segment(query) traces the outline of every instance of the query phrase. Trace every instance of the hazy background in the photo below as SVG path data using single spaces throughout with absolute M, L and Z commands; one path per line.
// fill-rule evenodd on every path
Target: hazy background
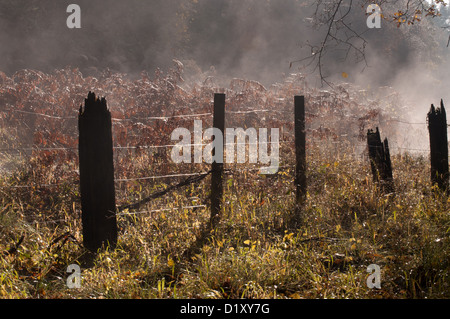
M 146 0 L 79 0 L 75 1 L 55 0 L 0 0 L 0 70 L 10 75 L 19 69 L 32 68 L 47 72 L 70 65 L 77 67 L 86 75 L 93 74 L 106 68 L 136 76 L 144 69 L 151 74 L 157 67 L 165 70 L 172 65 L 174 57 L 186 64 L 186 78 L 198 72 L 208 72 L 222 79 L 240 77 L 259 81 L 265 85 L 281 80 L 291 72 L 313 71 L 300 69 L 301 63 L 296 63 L 290 68 L 290 63 L 311 53 L 307 43 L 318 46 L 324 37 L 325 28 L 315 28 L 310 18 L 315 8 L 316 1 L 277 0 Z M 450 48 L 446 48 L 448 32 L 438 27 L 445 24 L 449 11 L 432 23 L 425 21 L 418 25 L 397 27 L 384 21 L 381 29 L 367 29 L 365 9 L 355 3 L 348 20 L 356 31 L 365 31 L 364 36 L 368 41 L 366 48 L 367 68 L 364 63 L 357 63 L 351 53 L 344 61 L 345 51 L 342 47 L 330 47 L 324 60 L 324 74 L 330 76 L 329 81 L 348 81 L 369 88 L 391 85 L 412 100 L 411 108 L 419 110 L 423 121 L 423 110 L 428 109 L 431 103 L 438 103 L 441 98 L 450 102 L 449 87 L 449 56 Z M 71 2 L 81 6 L 81 29 L 67 29 L 66 24 L 66 8 Z M 309 84 L 320 86 L 316 72 L 309 75 Z M 348 78 L 342 78 L 342 72 L 347 72 Z

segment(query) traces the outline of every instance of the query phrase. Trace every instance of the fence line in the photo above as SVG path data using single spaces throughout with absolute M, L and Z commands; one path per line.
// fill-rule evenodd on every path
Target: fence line
M 112 118 L 113 121 L 123 121 L 144 120 L 167 120 L 173 118 L 198 117 L 203 116 L 209 116 L 213 114 L 211 113 L 199 113 L 201 114 L 197 114 L 175 115 L 170 116 L 152 117 L 134 118 L 126 119 Z M 41 116 L 54 119 L 76 119 L 79 117 L 75 116 L 66 116 L 68 117 L 60 116 L 55 116 L 37 112 L 27 111 L 9 108 L 8 110 L 10 111 L 27 114 Z
M 397 119 L 384 119 L 384 121 L 389 122 L 396 122 L 405 124 L 418 125 L 427 125 L 427 123 L 419 122 L 409 122 L 405 120 Z M 359 120 L 368 120 L 361 116 L 358 116 L 346 114 L 345 116 L 348 117 Z
M 42 148 L 26 147 L 24 148 L 18 148 L 0 149 L 0 153 L 16 152 L 27 151 L 78 151 L 78 148 L 74 147 L 54 147 Z M 127 149 L 143 149 L 160 148 L 179 147 L 206 146 L 210 144 L 167 144 L 165 145 L 153 145 L 131 146 L 115 146 L 112 148 L 118 150 Z M 391 148 L 405 150 L 425 152 L 429 152 L 429 149 L 424 149 L 412 148 L 396 146 L 391 146 Z M 266 142 L 263 144 L 289 144 L 295 142 L 292 140 L 283 140 L 276 142 Z M 237 143 L 225 143 L 224 146 L 233 145 L 258 145 L 258 142 L 254 143 L 246 142 L 241 143 L 235 142 Z M 367 143 L 358 143 L 354 146 L 367 146 Z M 318 138 L 317 141 L 322 141 L 322 139 Z
M 170 185 L 164 189 L 156 192 L 134 203 L 118 206 L 115 205 L 115 198 L 111 208 L 106 209 L 108 214 L 101 215 L 109 222 L 113 216 L 115 224 L 115 216 L 134 215 L 176 210 L 183 209 L 191 209 L 203 207 L 207 205 L 194 205 L 175 208 L 164 208 L 147 211 L 127 212 L 130 210 L 136 209 L 152 200 L 163 196 L 182 187 L 200 182 L 210 174 L 212 175 L 211 198 L 211 221 L 216 220 L 216 215 L 219 215 L 223 192 L 223 181 L 222 176 L 224 175 L 223 162 L 214 161 L 211 171 L 200 173 L 194 173 L 174 174 L 166 175 L 116 179 L 112 176 L 106 176 L 114 193 L 114 183 L 150 180 L 166 178 L 189 177 L 185 180 L 175 185 Z M 210 144 L 179 144 L 135 146 L 113 146 L 111 130 L 113 121 L 119 122 L 126 121 L 151 120 L 167 120 L 173 118 L 188 118 L 214 115 L 214 126 L 223 132 L 221 139 L 225 138 L 225 130 L 224 126 L 226 113 L 237 114 L 245 114 L 261 112 L 288 112 L 280 110 L 259 110 L 233 111 L 225 112 L 225 94 L 216 94 L 214 98 L 214 114 L 208 113 L 139 118 L 122 119 L 112 118 L 109 113 L 107 128 L 110 134 L 106 136 L 111 142 L 108 146 L 108 152 L 103 154 L 112 154 L 109 150 L 116 149 L 130 149 L 163 148 L 181 146 L 205 146 Z M 295 139 L 296 147 L 295 152 L 297 161 L 296 165 L 286 165 L 277 168 L 279 169 L 296 167 L 295 179 L 295 183 L 297 187 L 297 205 L 301 205 L 303 196 L 301 195 L 306 193 L 306 161 L 305 156 L 306 152 L 304 96 L 295 96 Z M 60 186 L 67 183 L 51 184 L 2 187 L 2 189 L 9 188 L 26 188 L 24 189 Z M 76 148 L 60 147 L 37 148 L 29 147 L 21 150 L 45 151 L 43 150 L 76 150 Z M 52 116 L 45 114 L 18 110 L 14 111 L 29 114 L 34 114 L 53 119 L 76 119 L 76 117 L 66 117 Z M 224 174 L 232 172 L 256 171 L 262 168 L 247 167 L 240 169 L 226 169 Z M 395 122 L 414 125 L 426 125 L 429 123 L 417 123 L 394 119 L 386 120 L 386 122 Z M 89 142 L 82 145 L 89 145 L 84 154 L 92 154 L 101 153 L 94 151 L 100 147 L 95 148 Z M 260 144 L 258 143 L 225 143 L 222 139 L 222 145 Z M 264 144 L 291 143 L 295 141 L 271 141 Z M 427 152 L 430 150 L 398 147 L 398 149 L 413 150 Z M 83 189 L 83 171 L 80 167 L 80 174 L 81 192 Z M 90 93 L 87 102 L 98 101 L 89 97 L 96 96 Z M 89 232 L 95 234 L 96 227 L 89 227 L 92 228 Z M 87 172 L 99 172 L 98 167 Z M 80 121 L 84 115 L 89 115 L 87 111 L 85 114 L 81 114 L 79 117 Z M 106 102 L 103 98 L 101 101 L 106 109 Z M 2 151 L 16 151 L 19 149 L 7 149 Z M 389 151 L 386 138 L 386 145 L 388 157 L 389 157 Z M 93 128 L 97 128 L 92 122 L 88 122 Z M 361 120 L 365 118 L 358 117 L 352 117 Z M 370 157 L 370 147 L 374 145 L 368 144 Z M 104 181 L 105 179 L 100 176 L 99 180 Z M 117 240 L 117 230 L 114 230 L 115 234 Z M 85 137 L 93 134 L 84 134 Z M 98 164 L 99 161 L 90 161 Z M 115 174 L 112 168 L 111 175 Z M 82 135 L 80 129 L 80 142 Z M 305 158 L 300 162 L 300 157 Z M 80 148 L 81 154 L 84 148 Z M 111 167 L 113 159 L 111 155 Z M 445 126 L 442 130 L 446 131 Z M 216 135 L 215 140 L 219 139 Z M 120 213 L 126 209 L 126 212 Z M 305 180 L 304 184 L 301 179 Z
M 389 122 L 394 122 L 406 124 L 415 125 L 427 125 L 427 123 L 417 122 L 409 122 L 401 120 L 395 119 L 387 119 L 384 121 Z
M 230 175 L 234 173 L 232 172 L 243 172 L 258 171 L 262 169 L 260 168 L 265 168 L 268 166 L 263 166 L 261 167 L 257 167 L 237 168 L 227 168 L 224 170 L 226 175 L 227 174 Z M 286 168 L 295 168 L 295 167 L 294 163 L 293 165 L 288 165 L 278 166 L 278 171 L 279 171 Z
M 13 109 L 9 109 L 10 111 L 27 114 L 41 116 L 54 119 L 77 119 L 77 117 L 67 117 L 55 116 L 49 115 L 42 113 L 28 111 Z
M 183 177 L 200 176 L 204 174 L 206 174 L 209 172 L 205 172 L 201 173 L 196 173 L 176 174 L 169 175 L 155 176 L 143 177 L 135 178 L 119 179 L 115 179 L 115 182 L 119 182 L 118 183 L 122 182 L 137 181 L 142 180 L 159 179 L 166 178 Z
M 25 147 L 23 148 L 16 148 L 0 149 L 0 153 L 27 151 L 66 151 L 70 150 L 72 151 L 76 151 L 79 149 L 76 147 L 53 147 L 43 148 Z M 201 146 L 206 146 L 210 144 L 167 144 L 165 145 L 149 145 L 127 146 L 113 146 L 113 149 L 141 149 L 162 148 L 178 147 L 180 146 L 184 147 Z M 235 142 L 237 143 L 225 143 L 224 146 L 231 145 L 257 145 L 261 143 L 244 142 L 242 143 Z M 294 141 L 276 141 L 274 142 L 266 142 L 263 144 L 286 144 Z
M 430 151 L 429 149 L 425 149 L 411 148 L 405 147 L 395 146 L 395 144 L 390 144 L 390 148 L 404 149 L 407 150 L 424 151 L 428 152 Z M 373 145 L 365 143 L 356 143 L 355 146 L 373 146 Z
M 167 178 L 186 177 L 199 176 L 209 173 L 207 172 L 200 173 L 190 173 L 180 174 L 160 175 L 144 177 L 133 178 L 115 179 L 114 181 L 117 183 L 129 182 L 133 181 L 146 180 L 150 180 Z M 57 184 L 27 185 L 16 185 L 4 186 L 0 187 L 0 189 L 19 188 L 49 188 L 63 185 L 67 185 L 67 183 L 55 183 Z M 254 171 L 260 171 L 261 167 L 259 168 L 229 168 L 225 169 L 225 173 L 229 174 L 233 172 Z M 296 165 L 285 165 L 283 166 L 279 166 L 278 169 L 292 168 Z M 80 181 L 76 180 L 70 183 L 69 185 L 75 185 Z
M 198 176 L 199 176 L 208 172 L 203 172 L 205 173 L 191 173 L 181 174 L 163 175 L 143 177 L 135 178 L 119 179 L 115 179 L 113 180 L 117 183 L 135 181 L 143 180 L 147 180 L 167 178 L 185 177 Z M 41 184 L 31 185 L 17 185 L 1 186 L 0 189 L 8 189 L 12 188 L 15 189 L 15 188 L 19 189 L 24 188 L 24 189 L 37 188 L 48 188 L 55 187 L 63 185 L 67 185 L 67 183 L 56 183 L 54 184 L 45 184 L 39 185 Z M 79 180 L 74 180 L 76 181 L 72 181 L 69 185 L 74 185 L 79 183 Z
M 187 179 L 175 185 L 170 185 L 165 189 L 154 193 L 132 204 L 123 205 L 117 208 L 120 212 L 127 209 L 136 209 L 152 200 L 163 196 L 170 192 L 182 187 L 192 184 L 200 182 L 210 174 L 212 173 L 212 170 L 209 171 L 202 174 L 198 174 L 195 177 L 191 176 Z
M 79 149 L 75 147 L 46 147 L 42 148 L 28 147 L 23 148 L 16 148 L 0 149 L 0 152 L 40 151 L 76 151 Z M 211 116 L 213 113 L 199 113 L 197 114 L 176 115 L 170 116 L 125 119 L 111 118 L 114 121 L 152 120 L 165 120 L 173 118 Z M 162 148 L 166 148 L 178 146 L 185 146 L 189 147 L 196 146 L 205 146 L 209 144 L 169 144 L 165 145 L 120 146 L 112 147 L 117 150 L 124 149 L 139 149 Z M 115 182 L 122 182 L 166 178 L 170 178 L 186 176 L 194 176 L 199 174 L 197 172 L 192 174 L 180 174 L 157 176 L 153 176 L 137 178 L 132 178 L 116 179 Z M 75 119 L 78 117 L 70 117 L 54 116 L 37 112 L 25 111 L 24 110 L 10 109 L 11 111 L 41 116 L 53 119 Z M 293 113 L 291 111 L 283 110 L 275 110 L 265 109 L 263 110 L 230 111 L 226 111 L 226 113 L 235 114 L 245 114 L 261 112 Z M 14 186 L 0 187 L 3 188 L 22 188 L 45 187 L 53 187 L 62 185 L 62 183 L 58 183 L 56 184 L 33 185 L 19 186 Z M 414 125 L 427 125 L 427 123 L 409 122 L 403 120 L 393 119 L 387 119 L 386 122 L 395 122 Z M 402 150 L 407 150 L 423 152 L 429 152 L 429 149 L 422 149 L 399 147 L 393 147 Z M 295 142 L 293 141 L 281 141 L 277 142 L 267 142 L 267 144 L 273 144 L 278 143 L 282 144 Z M 234 145 L 247 144 L 251 145 L 259 143 L 224 143 L 224 145 Z M 345 115 L 356 119 L 361 119 L 361 117 Z M 311 113 L 306 112 L 307 115 L 316 115 Z M 366 146 L 366 144 L 359 144 L 362 146 Z M 239 171 L 245 170 L 244 168 Z
M 115 216 L 139 215 L 145 214 L 149 214 L 168 211 L 173 211 L 178 210 L 189 209 L 204 208 L 208 207 L 205 205 L 189 205 L 191 206 L 187 206 L 170 208 L 162 209 L 164 208 L 146 211 L 130 212 L 124 212 L 116 213 Z M 56 223 L 61 222 L 65 222 L 66 220 L 67 219 L 59 218 L 61 219 L 56 219 L 41 221 L 34 221 L 40 224 Z
M 203 172 L 201 173 L 190 173 L 180 174 L 160 175 L 143 177 L 133 178 L 114 179 L 115 183 L 120 183 L 127 182 L 143 180 L 150 180 L 168 178 L 186 177 L 199 176 L 209 173 L 207 172 Z M 19 189 L 24 188 L 22 189 L 39 188 L 48 188 L 55 187 L 63 185 L 67 185 L 67 183 L 56 183 L 54 184 L 45 184 L 39 185 L 41 184 L 31 185 L 19 185 L 1 186 L 0 189 Z M 229 168 L 225 170 L 228 174 L 232 171 L 238 172 L 249 171 L 256 171 L 262 168 L 238 168 L 240 169 L 233 168 Z M 280 169 L 291 168 L 295 165 L 285 165 L 277 167 Z M 76 180 L 68 184 L 73 185 L 80 183 Z
M 212 116 L 212 113 L 200 113 L 198 114 L 172 115 L 173 116 L 146 117 L 140 117 L 124 119 L 116 118 L 112 118 L 112 121 L 125 121 L 148 120 L 166 120 L 174 118 L 188 118 L 193 117 Z M 292 114 L 292 111 L 288 110 L 265 109 L 263 110 L 257 110 L 235 111 L 226 111 L 227 114 L 240 114 L 261 113 L 268 112 L 283 113 L 287 113 Z M 55 116 L 37 112 L 28 111 L 13 109 L 10 108 L 9 110 L 15 112 L 34 115 L 41 116 L 54 119 L 77 119 L 78 117 L 74 116 L 70 116 L 66 117 L 62 116 Z M 384 119 L 384 121 L 389 122 L 396 122 L 405 124 L 418 125 L 427 125 L 427 123 L 421 122 L 409 122 L 405 120 L 397 119 Z M 363 118 L 359 116 L 349 115 L 344 116 L 360 120 L 363 120 Z M 315 116 L 319 115 L 309 112 L 305 112 L 306 115 Z M 450 124 L 446 125 L 450 127 Z
M 170 147 L 181 146 L 185 147 L 190 146 L 188 147 L 195 146 L 205 146 L 209 144 L 168 144 L 166 145 L 153 145 L 133 146 L 114 146 L 113 149 L 142 149 L 161 148 L 168 148 Z
M 123 121 L 127 121 L 150 120 L 167 120 L 175 118 L 186 118 L 199 117 L 212 116 L 212 113 L 199 113 L 197 114 L 190 114 L 178 115 L 166 116 L 136 117 L 123 119 L 117 118 L 110 118 L 114 121 L 122 122 Z M 43 113 L 19 110 L 9 109 L 11 111 L 16 112 L 33 115 L 41 116 L 54 119 L 77 119 L 77 116 L 72 117 L 68 117 L 56 116 L 48 115 Z M 226 113 L 231 114 L 241 114 L 260 113 L 269 112 L 284 113 L 288 113 L 288 111 L 280 110 L 273 110 L 268 109 L 264 110 L 257 110 L 235 111 L 226 111 Z
M 265 109 L 267 110 L 255 110 L 237 111 L 225 111 L 226 114 L 242 114 L 259 113 L 272 112 L 276 112 L 280 110 L 271 110 Z
M 147 211 L 129 212 L 123 213 L 125 212 L 117 213 L 116 216 L 136 215 L 154 213 L 167 211 L 171 211 L 183 209 L 187 209 L 204 208 L 208 206 L 204 205 L 192 205 L 190 206 L 184 206 L 180 208 L 173 208 L 159 209 Z
M 208 116 L 212 116 L 212 113 L 201 113 L 199 114 L 194 114 L 178 115 L 168 116 L 154 117 L 134 118 L 122 119 L 116 118 L 112 118 L 113 121 L 120 121 L 118 122 L 127 121 L 146 120 L 168 120 L 174 118 L 184 118 L 197 117 Z
M 153 145 L 131 146 L 115 146 L 112 148 L 118 150 L 137 149 L 143 149 L 179 147 L 206 146 L 210 144 L 167 144 L 165 145 Z M 78 151 L 78 148 L 74 147 L 54 147 L 42 148 L 26 147 L 24 148 L 18 148 L 0 149 L 0 153 L 18 152 L 25 151 Z M 415 151 L 425 152 L 429 152 L 429 149 L 423 149 L 403 147 L 393 145 L 391 148 L 395 149 Z M 280 140 L 282 141 L 266 142 L 263 144 L 290 144 L 295 142 L 292 140 Z M 235 143 L 225 143 L 224 146 L 233 145 L 258 145 L 258 142 L 254 143 L 246 142 L 241 143 L 237 142 Z M 367 143 L 358 143 L 354 146 L 367 146 Z M 317 141 L 322 141 L 322 139 L 318 138 Z M 339 141 L 335 142 L 339 144 Z
M 51 188 L 67 184 L 65 183 L 58 183 L 54 184 L 50 184 L 34 185 L 15 185 L 5 186 L 1 186 L 0 189 L 21 189 L 40 188 Z M 69 185 L 75 185 L 75 182 L 74 182 Z
M 4 149 L 0 149 L 0 152 L 6 153 L 9 152 L 31 151 L 57 151 L 74 150 L 78 150 L 78 148 L 72 147 L 73 148 L 67 147 L 52 147 L 44 148 L 25 147 L 23 148 L 14 148 Z

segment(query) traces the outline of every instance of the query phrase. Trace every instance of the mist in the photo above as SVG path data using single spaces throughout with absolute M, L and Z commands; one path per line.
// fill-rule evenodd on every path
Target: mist
M 284 74 L 295 71 L 297 65 L 290 69 L 290 63 L 311 53 L 306 43 L 317 44 L 323 40 L 325 30 L 314 28 L 309 19 L 314 11 L 316 2 L 289 0 L 284 1 L 228 0 L 209 0 L 187 1 L 176 0 L 128 1 L 118 0 L 76 1 L 81 8 L 82 29 L 70 29 L 66 27 L 66 7 L 74 1 L 36 0 L 1 0 L 0 5 L 0 52 L 3 57 L 0 62 L 0 69 L 9 74 L 23 68 L 34 68 L 46 71 L 71 65 L 85 72 L 92 68 L 102 69 L 109 68 L 114 71 L 130 73 L 169 67 L 174 59 L 194 61 L 200 68 L 207 70 L 213 65 L 219 76 L 244 77 L 268 83 L 276 81 Z M 428 49 L 403 39 L 401 45 L 382 55 L 383 47 L 391 44 L 392 38 L 413 37 L 413 31 L 397 30 L 385 23 L 381 29 L 367 30 L 364 8 L 355 5 L 350 15 L 354 29 L 368 31 L 363 35 L 368 38 L 367 59 L 369 65 L 367 77 L 378 83 L 396 80 L 392 68 L 398 73 L 404 69 L 410 69 L 412 54 Z M 346 61 L 341 61 L 342 53 L 328 52 L 325 62 L 331 76 L 342 73 L 335 66 L 355 67 L 355 62 L 350 55 Z M 345 70 L 355 74 L 362 65 L 356 65 L 355 70 Z
M 130 1 L 106 0 L 91 1 L 81 0 L 76 2 L 81 8 L 81 29 L 70 29 L 66 28 L 67 6 L 73 1 L 31 1 L 27 0 L 11 1 L 2 0 L 0 4 L 0 44 L 0 54 L 4 57 L 0 62 L 0 69 L 9 75 L 22 68 L 38 69 L 46 72 L 69 65 L 77 67 L 85 74 L 108 68 L 114 71 L 134 74 L 144 70 L 152 72 L 157 68 L 166 69 L 171 65 L 174 58 L 194 64 L 203 70 L 209 70 L 212 65 L 219 76 L 250 78 L 268 83 L 280 78 L 282 74 L 290 71 L 289 63 L 301 54 L 299 45 L 309 32 L 304 26 L 303 20 L 311 9 L 297 1 L 270 2 L 250 1 L 195 1 L 191 2 L 175 0 Z
M 107 68 L 114 72 L 126 73 L 131 77 L 138 77 L 141 71 L 146 71 L 150 74 L 157 69 L 166 70 L 173 65 L 173 58 L 181 61 L 185 67 L 185 80 L 194 81 L 202 75 L 213 75 L 224 87 L 232 77 L 258 81 L 266 86 L 282 80 L 291 73 L 305 72 L 310 86 L 324 87 L 314 68 L 305 69 L 302 63 L 289 64 L 311 54 L 311 45 L 320 45 L 326 31 L 313 25 L 310 18 L 315 10 L 315 1 L 200 0 L 196 1 L 166 0 L 139 1 L 99 0 L 94 1 L 80 0 L 75 2 L 81 7 L 81 29 L 69 29 L 66 25 L 66 7 L 74 1 L 36 0 L 0 0 L 0 70 L 10 75 L 21 69 L 29 68 L 47 72 L 68 66 L 79 68 L 84 76 L 95 75 Z M 367 29 L 365 9 L 355 5 L 350 14 L 351 26 L 359 33 L 362 29 L 367 42 L 365 51 L 366 61 L 358 60 L 339 46 L 329 47 L 323 61 L 325 77 L 333 83 L 349 82 L 367 90 L 388 86 L 401 93 L 411 112 L 407 118 L 423 122 L 431 103 L 438 104 L 441 98 L 450 102 L 448 90 L 449 48 L 445 47 L 447 32 L 427 20 L 418 25 L 397 27 L 383 20 L 382 29 Z M 343 78 L 343 72 L 349 76 Z

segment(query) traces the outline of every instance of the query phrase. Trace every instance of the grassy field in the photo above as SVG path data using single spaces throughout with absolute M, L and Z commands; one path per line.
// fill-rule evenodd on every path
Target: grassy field
M 202 172 L 210 168 L 201 164 L 175 164 L 163 153 L 144 150 L 120 150 L 122 146 L 174 144 L 169 137 L 174 128 L 193 124 L 184 122 L 181 115 L 211 112 L 212 94 L 218 90 L 205 83 L 182 88 L 177 83 L 181 78 L 179 69 L 150 78 L 147 73 L 137 80 L 106 72 L 97 78 L 83 77 L 77 69 L 63 69 L 50 74 L 29 70 L 20 71 L 10 78 L 3 74 L 0 87 L 1 161 L 3 169 L 0 179 L 0 298 L 450 298 L 450 200 L 432 188 L 428 155 L 391 152 L 396 193 L 382 194 L 372 180 L 370 165 L 363 149 L 357 149 L 356 145 L 364 142 L 366 130 L 379 125 L 383 136 L 399 140 L 404 136 L 412 136 L 413 130 L 388 122 L 407 110 L 395 95 L 388 92 L 374 99 L 363 89 L 339 86 L 332 90 L 310 88 L 301 74 L 288 77 L 285 82 L 267 89 L 254 82 L 234 79 L 227 91 L 227 127 L 281 127 L 280 164 L 283 168 L 274 176 L 261 176 L 244 164 L 240 166 L 225 165 L 230 171 L 224 183 L 224 202 L 219 223 L 213 231 L 204 232 L 209 216 L 210 177 L 152 201 L 139 209 L 140 213 L 125 211 L 118 215 L 119 238 L 117 247 L 92 255 L 82 248 L 81 213 L 78 176 L 78 158 L 75 151 L 44 150 L 47 148 L 77 148 L 77 130 L 76 113 L 89 90 L 106 97 L 113 116 L 113 139 L 116 146 L 114 161 L 116 179 L 181 173 Z M 301 212 L 295 214 L 292 130 L 293 96 L 300 92 L 305 96 L 307 116 L 307 166 L 308 194 Z M 116 205 L 132 203 L 179 181 L 173 178 L 142 181 L 134 180 L 116 184 Z M 81 268 L 81 287 L 73 290 L 67 287 L 67 266 L 77 263 Z M 381 289 L 367 287 L 367 266 L 377 264 L 381 269 Z M 22 158 L 14 155 L 17 149 L 30 146 L 41 148 Z M 179 115 L 175 120 L 141 122 L 140 118 L 168 116 Z M 275 111 L 274 115 L 262 112 L 244 115 L 230 111 L 263 110 Z M 205 205 L 191 210 L 183 207 Z
M 117 216 L 120 229 L 118 247 L 114 250 L 106 250 L 93 257 L 80 246 L 82 239 L 77 185 L 59 185 L 58 189 L 44 194 L 42 189 L 7 191 L 1 190 L 0 251 L 6 251 L 24 237 L 16 252 L 1 255 L 0 295 L 4 298 L 446 298 L 450 296 L 449 200 L 433 191 L 429 181 L 428 159 L 400 154 L 393 157 L 393 163 L 396 194 L 381 194 L 372 182 L 368 162 L 345 154 L 329 162 L 323 159 L 332 158 L 326 149 L 308 149 L 308 197 L 301 213 L 302 223 L 293 229 L 290 222 L 294 214 L 293 171 L 288 168 L 274 176 L 262 177 L 250 172 L 242 172 L 227 176 L 222 216 L 218 227 L 206 236 L 200 231 L 209 218 L 209 209 L 175 209 L 189 204 L 196 205 L 209 193 L 209 177 L 197 186 L 192 186 L 148 205 L 146 210 L 168 209 L 151 213 Z M 68 264 L 81 264 L 82 281 L 80 289 L 69 289 L 66 284 Z M 381 268 L 381 289 L 368 289 L 366 267 L 377 263 Z M 27 179 L 38 167 L 30 164 L 2 182 L 5 186 L 13 180 Z M 132 196 L 144 196 L 152 190 L 142 190 Z M 205 236 L 201 246 L 195 246 L 195 240 Z M 54 240 L 67 233 L 66 237 Z

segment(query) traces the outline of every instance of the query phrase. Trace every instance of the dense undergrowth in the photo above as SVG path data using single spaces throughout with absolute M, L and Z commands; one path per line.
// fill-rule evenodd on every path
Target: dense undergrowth
M 357 146 L 364 143 L 366 129 L 378 125 L 388 137 L 402 132 L 388 121 L 398 116 L 393 110 L 396 99 L 374 100 L 365 92 L 342 86 L 326 91 L 309 88 L 303 77 L 294 74 L 284 82 L 267 89 L 252 81 L 233 80 L 227 90 L 227 127 L 282 127 L 280 154 L 281 168 L 277 175 L 260 176 L 245 164 L 225 165 L 231 169 L 225 180 L 224 203 L 218 227 L 206 236 L 202 231 L 209 218 L 208 197 L 210 189 L 209 179 L 176 191 L 145 205 L 138 214 L 126 211 L 118 215 L 119 239 L 116 249 L 102 251 L 93 256 L 83 249 L 76 149 L 77 145 L 76 112 L 89 91 L 105 96 L 114 118 L 115 172 L 118 179 L 202 171 L 209 168 L 202 164 L 175 164 L 169 159 L 170 148 L 149 148 L 145 146 L 173 144 L 169 133 L 178 126 L 192 127 L 193 118 L 176 117 L 183 114 L 201 114 L 211 112 L 213 93 L 219 91 L 210 78 L 199 84 L 182 84 L 181 64 L 177 63 L 176 68 L 167 74 L 157 73 L 152 80 L 146 73 L 138 80 L 132 81 L 124 75 L 104 73 L 97 78 L 85 78 L 76 70 L 59 70 L 52 74 L 24 70 L 9 78 L 2 74 L 0 96 L 4 172 L 0 181 L 0 297 L 6 298 L 450 298 L 450 201 L 431 186 L 429 179 L 429 159 L 406 151 L 392 156 L 396 193 L 382 194 L 372 180 L 368 160 Z M 300 215 L 302 223 L 293 227 L 294 206 L 292 120 L 293 97 L 304 93 L 307 103 L 307 164 L 308 194 Z M 131 203 L 178 181 L 167 178 L 117 182 L 116 188 L 117 204 Z M 68 289 L 66 268 L 71 264 L 80 264 L 82 273 L 81 288 Z M 369 289 L 366 284 L 367 268 L 371 263 L 381 266 L 381 289 Z M 207 118 L 204 127 L 212 124 Z

